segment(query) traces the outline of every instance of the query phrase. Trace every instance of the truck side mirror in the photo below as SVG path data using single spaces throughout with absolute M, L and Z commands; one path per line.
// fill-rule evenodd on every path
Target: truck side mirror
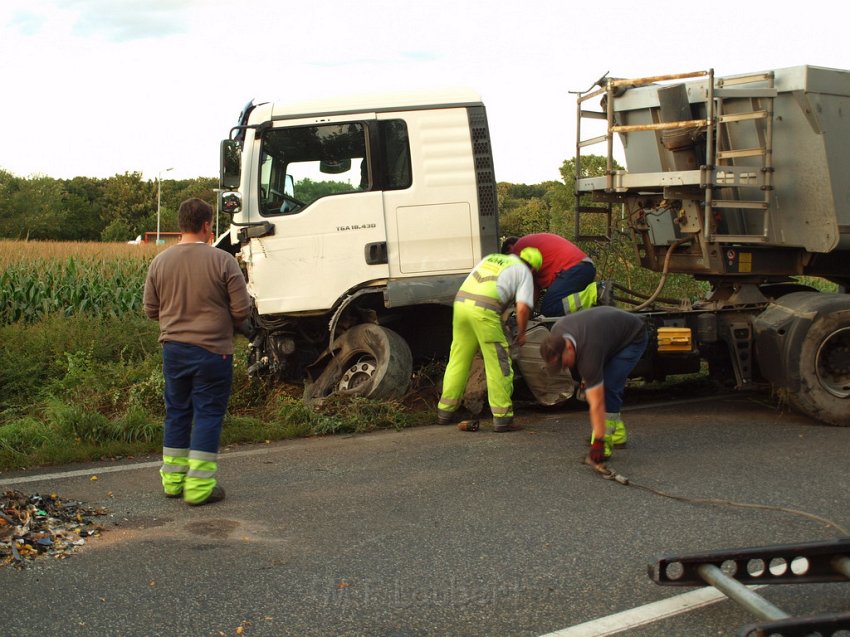
M 226 139 L 221 142 L 220 162 L 220 175 L 219 188 L 227 190 L 239 187 L 241 179 L 241 164 L 242 146 L 239 141 L 231 139 Z
M 218 192 L 219 200 L 217 209 L 226 214 L 233 215 L 241 211 L 242 207 L 242 200 L 240 192 L 230 191 Z

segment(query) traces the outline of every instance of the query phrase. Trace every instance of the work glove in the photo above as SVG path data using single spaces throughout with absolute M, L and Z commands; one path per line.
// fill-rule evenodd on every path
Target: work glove
M 604 439 L 597 439 L 592 442 L 589 456 L 592 462 L 598 464 L 603 464 L 606 460 Z

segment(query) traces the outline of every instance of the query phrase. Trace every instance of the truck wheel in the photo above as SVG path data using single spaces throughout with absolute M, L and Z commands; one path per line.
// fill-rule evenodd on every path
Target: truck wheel
M 801 411 L 827 424 L 839 426 L 850 426 L 850 309 L 821 315 L 811 325 L 802 344 L 799 361 L 801 386 L 799 392 L 792 393 L 790 399 L 792 404 Z
M 410 349 L 405 340 L 395 332 L 375 324 L 365 323 L 350 328 L 335 340 L 333 346 L 334 356 L 316 380 L 305 388 L 305 401 L 316 402 L 335 393 L 383 400 L 401 398 L 409 387 L 412 371 L 412 357 Z

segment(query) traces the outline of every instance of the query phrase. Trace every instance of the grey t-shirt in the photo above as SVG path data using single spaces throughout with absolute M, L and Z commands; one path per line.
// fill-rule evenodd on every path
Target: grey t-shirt
M 565 316 L 554 324 L 551 331 L 573 342 L 576 350 L 575 370 L 583 381 L 587 390 L 603 383 L 603 371 L 605 363 L 618 352 L 631 344 L 642 342 L 645 337 L 646 330 L 643 320 L 638 316 L 616 308 L 607 306 L 598 306 Z

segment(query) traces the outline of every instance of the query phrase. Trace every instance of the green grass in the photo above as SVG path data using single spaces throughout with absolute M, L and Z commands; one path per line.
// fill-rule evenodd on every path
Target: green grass
M 157 453 L 162 446 L 163 382 L 157 323 L 138 316 L 64 316 L 61 312 L 33 322 L 0 326 L 0 338 L 5 345 L 0 352 L 0 385 L 5 389 L 0 395 L 0 470 Z M 311 436 L 374 431 L 378 429 L 399 429 L 430 422 L 436 402 L 435 386 L 442 369 L 439 365 L 417 372 L 410 395 L 400 402 L 337 397 L 325 401 L 320 411 L 301 402 L 302 386 L 274 385 L 246 377 L 246 339 L 237 336 L 235 358 L 233 391 L 222 434 L 222 446 Z

